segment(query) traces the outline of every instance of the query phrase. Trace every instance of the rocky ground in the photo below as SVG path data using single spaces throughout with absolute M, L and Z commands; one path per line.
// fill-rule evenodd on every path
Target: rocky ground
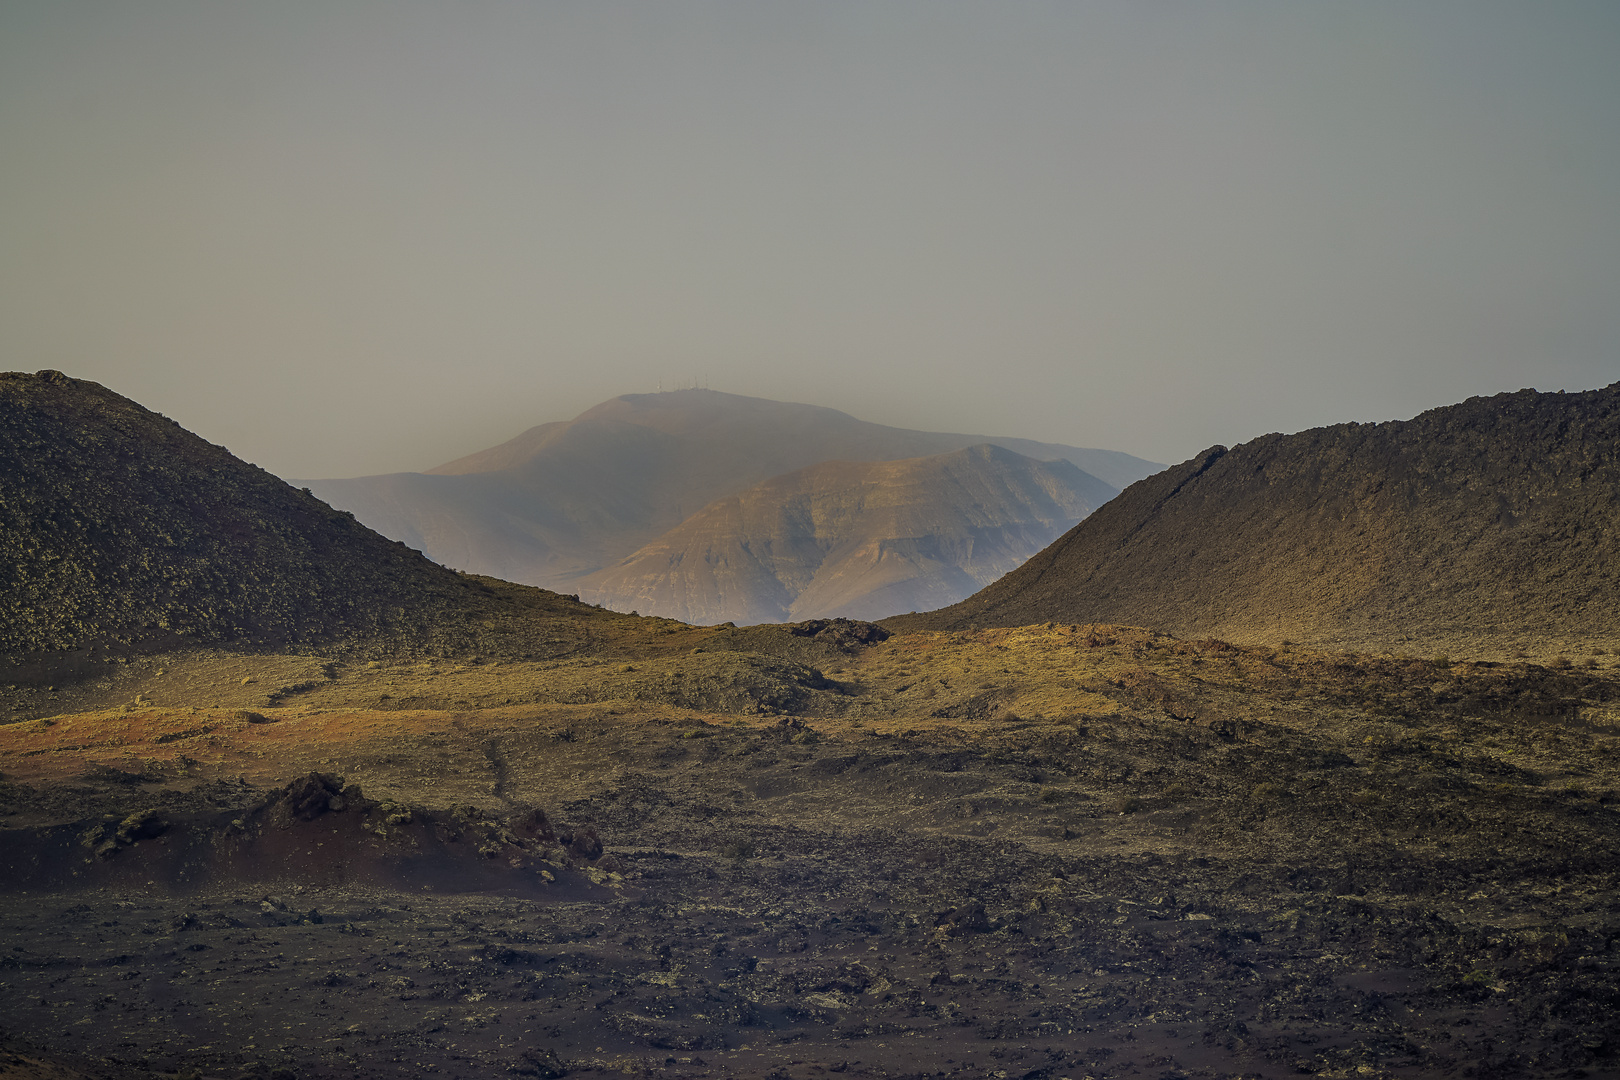
M 106 664 L 56 688 L 19 684 L 0 698 L 0 828 L 2 1075 L 395 1077 L 409 1075 L 1236 1077 L 1620 1076 L 1620 892 L 1620 669 L 1608 652 L 1546 664 L 1248 649 L 1110 626 L 1056 626 L 887 638 L 850 626 L 696 630 L 648 620 L 601 623 L 546 652 L 392 656 L 353 650 L 301 656 L 199 651 Z

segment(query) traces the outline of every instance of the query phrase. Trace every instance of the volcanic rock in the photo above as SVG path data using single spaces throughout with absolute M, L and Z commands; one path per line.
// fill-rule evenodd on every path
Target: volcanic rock
M 341 811 L 347 807 L 342 779 L 324 774 L 312 772 L 289 783 L 283 795 L 291 814 L 303 820 L 311 820 L 329 811 Z
M 840 618 L 811 620 L 786 627 L 790 634 L 833 645 L 847 652 L 861 646 L 878 644 L 891 636 L 888 630 L 874 623 Z
M 1592 392 L 1545 394 L 1524 390 L 1431 410 L 1409 421 L 1324 427 L 1290 435 L 1268 435 L 1230 449 L 1217 446 L 1165 472 L 1138 482 L 1018 569 L 961 603 L 924 615 L 885 620 L 891 630 L 959 629 L 1047 622 L 1112 622 L 1147 626 L 1184 636 L 1273 643 L 1285 641 L 1480 654 L 1538 642 L 1607 643 L 1620 629 L 1620 384 Z
M 146 648 L 221 641 L 303 642 L 422 623 L 461 600 L 467 587 L 462 578 L 297 489 L 97 384 L 48 371 L 36 374 L 0 373 L 0 596 L 0 652 Z

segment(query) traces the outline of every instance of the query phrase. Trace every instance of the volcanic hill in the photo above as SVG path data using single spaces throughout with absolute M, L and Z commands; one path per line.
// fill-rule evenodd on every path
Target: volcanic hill
M 1620 384 L 1584 393 L 1509 393 L 1430 410 L 1409 421 L 1341 425 L 1259 438 L 1228 450 L 1219 446 L 1134 485 L 1023 566 L 960 604 L 924 615 L 896 617 L 885 624 L 902 631 L 1103 620 L 1142 625 L 1181 635 L 1254 642 L 1304 641 L 1341 646 L 1488 655 L 1529 647 L 1577 652 L 1620 636 Z
M 115 652 L 220 642 L 298 644 L 357 634 L 424 640 L 492 605 L 488 588 L 374 533 L 343 513 L 100 385 L 45 370 L 37 374 L 0 373 L 0 596 L 0 662 L 12 669 L 29 655 L 100 649 Z
M 1097 623 L 905 634 L 850 620 L 704 628 L 605 611 L 542 591 L 445 571 L 103 388 L 51 373 L 0 378 L 0 597 L 7 643 L 50 649 L 107 642 L 95 655 L 0 655 L 0 1067 L 6 1077 L 600 1077 L 980 1080 L 984 1077 L 1620 1077 L 1613 1021 L 1620 977 L 1620 657 L 1595 649 L 1577 665 L 1247 647 Z M 1610 468 L 1596 451 L 1557 466 L 1559 498 Z M 1544 505 L 1499 469 L 1509 509 Z
M 635 610 L 696 623 L 760 623 L 835 617 L 870 619 L 900 611 L 935 608 L 961 599 L 1021 564 L 1115 493 L 1114 489 L 1066 461 L 1039 462 L 1001 447 L 983 444 L 943 455 L 889 462 L 828 462 L 781 476 L 712 503 L 628 559 L 580 581 L 581 597 L 617 610 Z
M 1115 490 L 1161 467 L 1130 455 L 1008 438 L 913 431 L 865 422 L 836 410 L 694 389 L 614 398 L 568 421 L 540 425 L 498 446 L 421 473 L 402 473 L 360 478 L 295 481 L 384 535 L 414 546 L 446 566 L 568 592 L 577 591 L 582 578 L 626 558 L 716 500 L 738 494 L 773 477 L 829 461 L 883 461 L 932 456 L 988 442 L 1038 460 L 1066 460 Z

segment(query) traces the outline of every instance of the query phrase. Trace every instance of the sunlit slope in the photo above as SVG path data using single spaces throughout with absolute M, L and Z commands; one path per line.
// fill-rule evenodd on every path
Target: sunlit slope
M 961 603 L 927 615 L 897 618 L 890 625 L 906 628 L 1017 625 L 1049 620 L 1130 622 L 1175 633 L 1254 641 L 1302 640 L 1411 650 L 1440 649 L 1479 654 L 1566 640 L 1572 648 L 1613 639 L 1620 630 L 1620 383 L 1605 389 L 1573 394 L 1520 391 L 1432 410 L 1409 421 L 1321 428 L 1290 435 L 1268 435 L 1228 450 L 1219 446 L 1131 487 L 1018 570 Z
M 580 582 L 581 598 L 620 610 L 635 610 L 698 623 L 783 621 L 838 616 L 865 619 L 895 612 L 931 608 L 960 599 L 1017 566 L 1114 493 L 1113 489 L 1065 461 L 1039 462 L 999 447 L 984 444 L 944 455 L 890 462 L 829 462 L 774 478 L 737 495 L 717 500 L 629 558 Z
M 622 560 L 718 499 L 738 494 L 771 478 L 828 461 L 884 461 L 936 455 L 987 442 L 1039 460 L 1066 460 L 1117 489 L 1160 467 L 1122 453 L 984 436 L 913 431 L 864 422 L 837 410 L 698 390 L 616 397 L 566 423 L 544 424 L 500 445 L 421 474 L 400 474 L 352 479 L 296 481 L 383 534 L 412 544 L 448 566 L 572 592 L 582 577 Z

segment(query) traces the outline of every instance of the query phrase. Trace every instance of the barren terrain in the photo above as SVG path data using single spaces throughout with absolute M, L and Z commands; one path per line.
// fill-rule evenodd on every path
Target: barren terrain
M 17 1055 L 94 1075 L 306 1076 L 500 1075 L 815 1076 L 1615 1076 L 1620 848 L 1620 670 L 1609 652 L 1543 665 L 1244 648 L 1101 625 L 877 637 L 861 625 L 701 630 L 645 619 L 556 622 L 552 657 L 284 655 L 201 650 L 117 663 L 77 684 L 6 692 L 14 723 L 0 729 L 6 903 L 0 994 Z
M 1118 491 L 1062 460 L 1039 461 L 984 443 L 948 454 L 890 462 L 826 462 L 775 478 L 708 505 L 647 546 L 577 583 L 582 598 L 616 610 L 655 614 L 700 624 L 780 622 L 832 617 L 870 619 L 905 611 L 930 609 L 961 600 L 1025 561 Z
M 1511 658 L 1519 651 L 1584 655 L 1593 648 L 1611 648 L 1620 625 L 1620 397 L 1619 384 L 1576 394 L 1518 391 L 1432 409 L 1410 420 L 1334 426 L 1258 437 L 1231 449 L 1219 446 L 1133 485 L 1029 561 L 968 599 L 941 610 L 883 620 L 887 627 L 909 631 L 1097 621 L 1146 625 L 1188 637 L 1212 636 L 1252 643 L 1308 642 L 1325 648 Z
M 1620 670 L 1612 602 L 1613 447 L 1599 425 L 1540 425 L 1566 452 L 1514 457 L 1496 488 L 1419 440 L 1402 461 L 1444 465 L 1444 480 L 1392 484 L 1373 510 L 1449 492 L 1446 514 L 1415 517 L 1372 638 L 1350 653 L 1272 640 L 1263 647 L 1071 618 L 998 628 L 836 621 L 703 628 L 610 612 L 558 594 L 445 570 L 104 388 L 50 372 L 0 378 L 0 969 L 0 1077 L 364 1078 L 529 1076 L 1178 1078 L 1620 1076 L 1620 776 Z M 1196 581 L 1206 615 L 1256 582 L 1337 585 L 1289 554 L 1354 532 L 1243 532 L 1288 488 L 1298 509 L 1325 488 L 1288 465 L 1323 463 L 1315 437 L 1260 440 L 1274 477 L 1210 468 L 1208 492 L 1246 492 L 1157 528 L 1156 480 L 1136 485 L 1077 527 L 1112 561 L 1111 535 L 1146 545 L 1130 582 L 1169 595 L 1191 536 L 1243 549 Z M 1062 542 L 980 598 L 1073 602 Z M 1474 522 L 1475 547 L 1424 547 L 1437 522 Z M 1533 418 L 1571 406 L 1543 397 L 1508 403 Z M 1475 447 L 1482 427 L 1445 429 Z

